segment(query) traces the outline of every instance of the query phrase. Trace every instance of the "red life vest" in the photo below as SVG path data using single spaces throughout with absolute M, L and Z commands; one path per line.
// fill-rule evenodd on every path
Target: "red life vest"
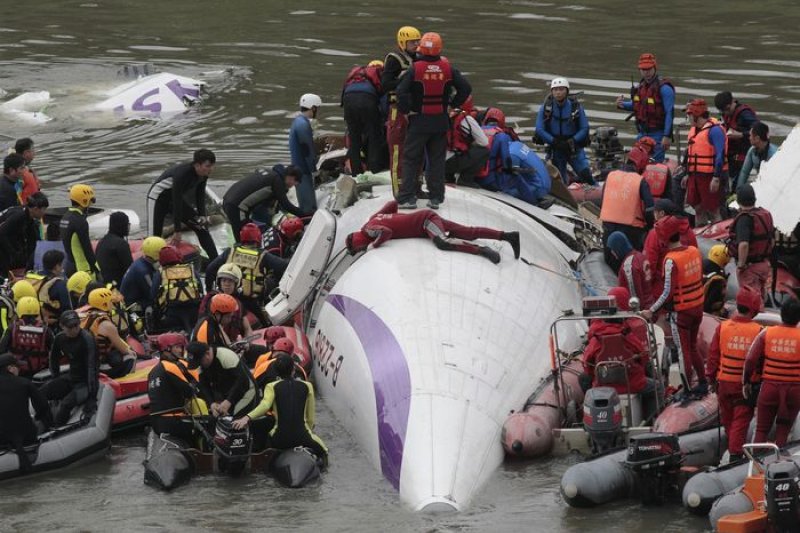
M 377 92 L 381 92 L 381 83 L 380 76 L 378 72 L 379 68 L 378 67 L 360 66 L 356 66 L 351 69 L 346 78 L 343 87 L 344 88 L 352 84 L 358 83 L 369 82 L 374 87 Z
M 661 198 L 665 192 L 669 176 L 669 168 L 666 164 L 660 163 L 652 163 L 647 166 L 643 174 L 643 177 L 648 184 L 651 192 L 654 198 Z
M 738 124 L 738 120 L 741 113 L 745 111 L 749 111 L 755 115 L 755 111 L 748 105 L 735 102 L 736 106 L 730 116 L 723 116 L 724 128 L 728 131 L 732 130 L 739 131 Z M 740 139 L 730 139 L 728 151 L 733 154 L 736 160 L 742 162 L 744 161 L 749 143 L 747 137 Z
M 414 81 L 422 86 L 422 105 L 419 113 L 425 115 L 437 115 L 446 113 L 448 96 L 447 91 L 452 81 L 452 69 L 447 59 L 441 57 L 435 61 L 420 60 L 413 63 Z
M 761 326 L 757 323 L 752 321 L 747 322 L 727 320 L 720 325 L 719 338 L 720 359 L 717 381 L 723 381 L 741 383 L 746 355 L 755 338 L 761 330 Z
M 669 79 L 656 77 L 649 85 L 644 79 L 640 80 L 638 87 L 633 96 L 633 108 L 637 123 L 644 127 L 645 131 L 655 131 L 666 130 L 664 122 L 665 122 L 666 114 L 660 92 L 661 87 L 665 85 L 670 86 L 674 91 L 674 85 Z
M 728 252 L 730 256 L 738 258 L 738 246 L 736 240 L 736 225 L 741 216 L 750 216 L 753 221 L 753 231 L 751 235 L 747 261 L 752 263 L 762 261 L 768 258 L 773 248 L 775 230 L 771 213 L 768 210 L 758 207 L 748 211 L 741 211 L 737 214 L 729 228 L 728 241 Z
M 710 131 L 712 127 L 719 126 L 718 120 L 710 117 L 698 132 L 696 127 L 691 127 L 688 137 L 688 158 L 687 171 L 691 174 L 702 174 L 713 175 L 715 171 L 714 165 L 715 157 L 715 149 L 710 140 Z M 723 156 L 723 171 L 728 171 L 727 151 L 728 143 L 726 134 L 725 136 L 725 153 Z
M 48 331 L 46 326 L 39 318 L 31 324 L 26 323 L 21 319 L 17 319 L 12 327 L 11 341 L 9 349 L 12 353 L 27 362 L 27 373 L 35 373 L 47 367 L 48 361 L 47 336 Z
M 638 173 L 615 170 L 608 174 L 604 188 L 600 217 L 602 222 L 615 223 L 635 227 L 644 228 L 646 224 L 640 193 L 640 186 L 643 178 Z
M 495 172 L 503 168 L 502 154 L 498 152 L 494 160 L 489 159 L 483 169 L 482 169 L 476 174 L 476 178 L 481 179 L 487 177 L 491 172 Z M 504 133 L 504 129 L 497 126 L 486 127 L 486 125 L 483 130 L 487 137 L 488 141 L 487 148 L 490 154 L 491 154 L 495 136 L 499 133 Z
M 765 357 L 762 378 L 766 381 L 789 382 L 800 383 L 800 329 L 793 326 L 779 325 L 768 327 L 765 334 L 764 353 Z
M 681 311 L 703 306 L 704 298 L 704 290 L 702 274 L 702 256 L 697 248 L 691 246 L 670 251 L 666 254 L 665 261 L 672 260 L 676 270 L 675 285 L 673 289 L 672 298 L 673 310 Z
M 448 150 L 458 153 L 463 153 L 468 151 L 473 139 L 472 136 L 465 135 L 461 129 L 462 124 L 468 114 L 461 110 L 451 121 L 451 127 L 448 133 Z

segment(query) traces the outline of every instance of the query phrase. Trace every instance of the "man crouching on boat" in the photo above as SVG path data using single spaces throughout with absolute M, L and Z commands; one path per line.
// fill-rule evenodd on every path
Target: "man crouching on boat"
M 186 337 L 181 333 L 170 332 L 159 335 L 157 342 L 159 353 L 159 363 L 153 367 L 148 376 L 148 396 L 150 403 L 150 425 L 157 434 L 168 433 L 189 443 L 193 437 L 193 427 L 191 419 L 185 415 L 184 409 L 186 401 L 197 395 L 198 389 L 196 378 L 188 368 L 188 364 L 183 358 L 183 353 L 187 343 Z
M 354 255 L 371 247 L 377 247 L 393 238 L 415 238 L 426 237 L 431 238 L 438 249 L 449 251 L 457 251 L 485 257 L 496 264 L 500 262 L 500 255 L 495 249 L 453 239 L 464 239 L 470 241 L 480 238 L 507 241 L 512 247 L 516 259 L 520 254 L 519 232 L 505 232 L 488 228 L 463 226 L 443 218 L 430 209 L 423 209 L 408 213 L 398 213 L 398 202 L 389 200 L 382 209 L 372 216 L 359 232 L 355 232 L 347 236 L 346 245 L 349 252 Z

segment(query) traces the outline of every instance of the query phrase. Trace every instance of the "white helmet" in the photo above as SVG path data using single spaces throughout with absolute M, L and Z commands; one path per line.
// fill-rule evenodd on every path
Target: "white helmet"
M 301 108 L 310 109 L 314 107 L 319 107 L 323 104 L 319 95 L 308 93 L 301 96 L 299 103 Z
M 552 80 L 550 84 L 550 89 L 559 88 L 563 87 L 569 90 L 570 88 L 569 82 L 566 78 L 562 77 L 557 77 Z

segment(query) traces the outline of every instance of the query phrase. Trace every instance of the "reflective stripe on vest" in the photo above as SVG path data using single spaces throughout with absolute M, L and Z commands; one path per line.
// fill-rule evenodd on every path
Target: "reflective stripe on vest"
M 162 279 L 158 294 L 158 304 L 162 308 L 171 303 L 176 303 L 197 302 L 200 298 L 200 291 L 191 266 L 187 264 L 177 264 L 168 266 L 162 269 Z
M 608 222 L 643 228 L 646 224 L 640 193 L 640 188 L 642 176 L 634 172 L 628 172 L 616 170 L 609 173 L 605 184 L 600 217 L 603 222 Z
M 668 129 L 668 125 L 665 125 L 666 114 L 661 97 L 660 90 L 662 86 L 667 85 L 674 89 L 672 82 L 667 79 L 663 79 L 656 77 L 651 83 L 647 83 L 644 79 L 640 80 L 638 87 L 633 97 L 633 109 L 637 124 L 641 125 L 648 131 L 658 131 Z
M 648 182 L 652 195 L 656 198 L 662 197 L 666 189 L 669 172 L 669 168 L 666 164 L 660 163 L 656 163 L 647 165 L 642 177 Z
M 789 326 L 779 325 L 766 328 L 764 352 L 765 356 L 762 376 L 764 380 L 800 383 L 800 329 Z
M 264 256 L 264 252 L 254 248 L 242 246 L 235 246 L 229 255 L 227 263 L 234 264 L 239 267 L 242 273 L 242 295 L 246 297 L 259 298 L 263 297 L 265 280 L 262 271 L 262 264 Z
M 684 248 L 670 251 L 666 254 L 665 261 L 672 260 L 676 270 L 675 286 L 673 290 L 672 302 L 674 310 L 679 311 L 690 309 L 703 305 L 704 299 L 704 294 L 702 264 L 702 256 L 697 248 L 691 246 Z
M 11 344 L 11 350 L 14 354 L 28 357 L 33 356 L 39 356 L 47 354 L 46 339 L 47 341 L 47 327 L 38 319 L 32 324 L 27 324 L 22 319 L 18 319 L 12 327 Z
M 720 358 L 719 369 L 717 373 L 717 381 L 723 381 L 741 383 L 746 356 L 755 338 L 761 330 L 761 326 L 754 321 L 745 322 L 726 320 L 720 326 L 719 340 Z
M 687 171 L 691 174 L 704 174 L 713 175 L 715 171 L 714 163 L 715 159 L 715 148 L 711 142 L 709 133 L 712 127 L 719 125 L 716 119 L 711 118 L 697 131 L 696 127 L 691 127 L 688 138 L 688 148 Z M 723 171 L 728 171 L 727 152 L 727 136 L 725 136 L 725 154 L 723 154 Z
M 448 61 L 442 57 L 435 61 L 418 61 L 413 65 L 414 71 L 414 81 L 422 86 L 422 105 L 419 113 L 425 115 L 437 115 L 446 113 L 447 109 L 447 101 L 449 96 L 446 92 L 452 80 L 452 70 Z

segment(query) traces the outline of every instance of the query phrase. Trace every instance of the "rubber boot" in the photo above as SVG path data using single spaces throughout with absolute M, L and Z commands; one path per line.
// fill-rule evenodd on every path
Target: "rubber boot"
M 515 231 L 513 232 L 504 232 L 502 235 L 501 240 L 507 242 L 511 245 L 515 258 L 519 260 L 520 254 L 520 237 L 519 232 Z
M 489 259 L 492 263 L 497 264 L 500 262 L 501 258 L 499 253 L 493 249 L 488 247 L 481 247 L 479 253 L 483 257 Z

